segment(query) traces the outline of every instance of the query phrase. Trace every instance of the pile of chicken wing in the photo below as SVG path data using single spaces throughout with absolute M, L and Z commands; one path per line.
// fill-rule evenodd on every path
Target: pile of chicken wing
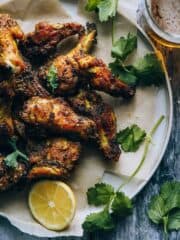
M 114 77 L 104 62 L 89 54 L 90 50 L 97 41 L 97 32 L 94 24 L 89 24 L 85 27 L 76 23 L 62 23 L 52 24 L 45 22 L 41 22 L 36 25 L 34 31 L 28 34 L 24 34 L 18 23 L 7 14 L 0 14 L 0 191 L 6 190 L 21 180 L 26 179 L 30 180 L 40 178 L 66 178 L 70 173 L 80 156 L 81 150 L 81 145 L 89 143 L 93 144 L 99 148 L 105 159 L 110 160 L 119 161 L 120 149 L 116 141 L 116 117 L 112 108 L 109 104 L 104 102 L 101 96 L 96 90 L 101 91 L 116 97 L 131 98 L 135 94 L 135 90 L 118 79 Z M 13 151 L 7 142 L 14 137 L 18 138 L 18 146 L 28 157 L 28 161 L 24 162 L 19 159 L 17 168 L 8 167 L 4 160 L 7 155 Z M 77 41 L 77 45 L 64 56 L 58 51 L 58 47 L 61 42 L 72 36 L 76 37 Z M 51 82 L 50 74 L 54 74 L 55 82 Z

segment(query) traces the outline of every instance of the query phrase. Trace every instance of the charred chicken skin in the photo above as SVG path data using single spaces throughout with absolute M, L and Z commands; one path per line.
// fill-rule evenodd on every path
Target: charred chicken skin
M 91 120 L 85 117 L 80 116 L 75 113 L 68 104 L 67 102 L 60 98 L 48 98 L 34 97 L 25 102 L 22 110 L 19 115 L 22 120 L 26 123 L 33 125 L 38 125 L 53 131 L 53 132 L 58 133 L 74 134 L 79 136 L 84 139 L 96 138 L 96 124 Z
M 82 25 L 75 23 L 54 24 L 50 24 L 46 22 L 39 22 L 35 27 L 35 31 L 31 33 L 28 33 L 25 37 L 20 43 L 20 48 L 24 56 L 25 56 L 29 59 L 36 62 L 40 62 L 48 57 L 55 52 L 57 46 L 60 42 L 68 37 L 78 34 L 80 37 L 84 32 L 84 28 Z
M 63 138 L 53 138 L 55 139 L 50 139 L 43 142 L 37 143 L 34 142 L 30 144 L 29 143 L 28 150 L 30 153 L 29 158 L 30 164 L 30 168 L 28 174 L 28 178 L 31 179 L 46 177 L 51 178 L 66 178 L 74 167 L 76 163 L 80 156 L 81 147 L 79 143 L 70 141 Z
M 4 191 L 10 188 L 19 182 L 22 178 L 26 176 L 27 172 L 27 166 L 23 163 L 18 163 L 18 166 L 15 168 L 10 168 L 6 166 L 4 159 L 5 159 L 5 155 L 1 154 L 0 155 L 0 192 L 3 191 Z
M 110 105 L 109 105 L 103 101 L 100 95 L 93 91 L 88 91 L 82 90 L 75 96 L 68 99 L 73 109 L 79 113 L 87 116 L 92 119 L 96 123 L 98 136 L 97 141 L 100 148 L 105 158 L 105 159 L 118 161 L 120 156 L 120 149 L 118 144 L 116 141 L 116 118 L 113 110 Z
M 22 71 L 25 67 L 25 64 L 18 49 L 17 44 L 17 40 L 21 40 L 24 38 L 24 34 L 21 29 L 20 27 L 15 20 L 11 18 L 8 14 L 0 14 L 0 68 L 1 72 L 6 70 L 10 70 L 12 72 L 18 73 Z
M 80 40 L 77 46 L 66 55 L 61 55 L 57 57 L 53 60 L 49 62 L 46 66 L 42 67 L 39 72 L 39 77 L 48 87 L 49 81 L 49 75 L 53 67 L 54 70 L 54 79 L 56 86 L 54 90 L 54 94 L 59 95 L 65 95 L 74 93 L 77 90 L 79 82 L 83 81 L 83 85 L 90 85 L 91 88 L 98 90 L 103 91 L 113 96 L 119 97 L 120 96 L 127 98 L 131 97 L 135 94 L 135 90 L 112 75 L 112 74 L 106 65 L 102 60 L 92 56 L 88 54 L 88 53 L 96 39 L 96 30 L 90 24 L 89 28 L 88 33 L 83 35 Z

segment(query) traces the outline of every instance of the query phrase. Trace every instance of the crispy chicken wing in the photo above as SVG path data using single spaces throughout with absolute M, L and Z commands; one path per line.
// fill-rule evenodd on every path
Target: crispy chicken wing
M 52 80 L 55 83 L 54 94 L 59 95 L 65 95 L 74 93 L 77 89 L 80 82 L 83 82 L 84 85 L 90 85 L 94 89 L 98 90 L 103 91 L 111 95 L 116 97 L 121 96 L 127 98 L 134 96 L 135 91 L 133 87 L 129 86 L 118 79 L 114 77 L 106 65 L 102 60 L 87 54 L 88 52 L 95 41 L 96 37 L 96 31 L 90 24 L 89 28 L 89 32 L 83 36 L 81 38 L 77 46 L 66 55 L 57 57 L 52 61 L 51 61 L 45 66 L 40 69 L 39 73 L 39 77 L 46 85 L 51 87 Z M 49 77 L 53 68 L 54 70 L 54 77 Z
M 27 171 L 27 166 L 23 163 L 18 163 L 18 166 L 15 168 L 13 168 L 7 167 L 4 161 L 6 155 L 0 154 L 0 192 L 8 189 L 16 184 L 26 175 Z
M 23 109 L 20 113 L 20 118 L 25 122 L 34 125 L 38 125 L 51 130 L 56 133 L 62 133 L 71 134 L 77 135 L 84 139 L 96 138 L 96 124 L 91 120 L 85 117 L 80 116 L 75 113 L 68 104 L 67 102 L 60 98 L 54 98 L 56 99 L 48 98 L 34 97 L 25 102 Z
M 88 91 L 82 90 L 75 96 L 68 99 L 73 109 L 81 114 L 83 114 L 94 120 L 97 126 L 97 130 L 98 136 L 97 140 L 101 151 L 102 151 L 105 158 L 109 160 L 113 160 L 118 161 L 119 159 L 120 153 L 120 149 L 118 144 L 116 141 L 116 118 L 113 110 L 107 103 L 103 102 L 103 101 L 100 95 L 93 91 Z
M 29 153 L 30 168 L 28 174 L 28 178 L 31 179 L 44 177 L 49 178 L 53 177 L 54 178 L 66 178 L 69 174 L 70 172 L 73 168 L 80 156 L 81 147 L 79 143 L 77 142 L 73 142 L 63 138 L 53 138 L 55 139 L 50 139 L 39 143 L 35 142 L 31 143 L 28 147 L 30 155 Z
M 23 39 L 24 35 L 20 27 L 15 20 L 11 18 L 8 14 L 0 14 L 0 71 L 2 72 L 6 72 L 10 70 L 12 71 L 10 72 L 20 72 L 25 68 L 25 64 L 17 47 L 17 45 L 16 41 L 22 39 Z
M 27 58 L 36 62 L 40 62 L 44 59 L 45 59 L 55 52 L 57 46 L 59 42 L 70 36 L 78 34 L 80 37 L 84 32 L 84 28 L 82 25 L 75 23 L 54 24 L 50 24 L 46 22 L 39 22 L 35 27 L 35 31 L 31 33 L 28 33 L 25 37 L 20 43 L 20 47 L 24 56 L 28 57 Z

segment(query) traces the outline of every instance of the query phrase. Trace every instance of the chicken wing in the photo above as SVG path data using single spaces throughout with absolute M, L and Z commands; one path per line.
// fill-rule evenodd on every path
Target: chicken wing
M 6 155 L 0 154 L 0 192 L 8 189 L 16 184 L 26 175 L 27 171 L 27 166 L 23 163 L 18 163 L 18 166 L 15 168 L 13 168 L 7 167 L 4 161 Z
M 24 103 L 23 109 L 19 114 L 20 118 L 25 122 L 34 125 L 38 125 L 50 130 L 56 133 L 62 133 L 74 135 L 77 135 L 84 139 L 96 138 L 96 124 L 91 120 L 85 117 L 80 116 L 75 113 L 68 104 L 67 102 L 60 98 L 54 98 L 56 99 L 49 98 L 33 97 Z
M 29 59 L 36 62 L 41 62 L 55 52 L 57 46 L 59 42 L 70 36 L 78 34 L 80 37 L 84 32 L 84 28 L 82 25 L 75 23 L 54 24 L 50 24 L 46 22 L 39 22 L 35 27 L 35 31 L 31 33 L 28 33 L 25 37 L 20 43 L 20 47 L 24 56 L 25 56 Z
M 28 147 L 30 154 L 29 153 L 30 168 L 28 174 L 28 178 L 30 179 L 46 177 L 47 178 L 66 178 L 69 174 L 70 172 L 73 168 L 80 156 L 81 147 L 79 143 L 70 141 L 63 138 L 57 138 L 48 140 L 39 143 L 35 142 L 31 143 Z
M 118 161 L 119 159 L 120 153 L 120 149 L 118 144 L 116 141 L 116 118 L 113 110 L 107 103 L 103 102 L 103 101 L 100 95 L 93 91 L 89 91 L 81 90 L 76 96 L 69 98 L 68 99 L 73 109 L 78 112 L 78 113 L 83 114 L 94 120 L 95 124 L 96 122 L 98 136 L 97 141 L 101 151 L 102 151 L 105 158 L 105 159 Z
M 133 87 L 129 86 L 118 79 L 114 77 L 106 65 L 102 60 L 87 54 L 95 41 L 96 37 L 96 30 L 89 24 L 88 33 L 82 36 L 80 40 L 78 45 L 66 55 L 57 57 L 52 61 L 51 61 L 45 66 L 40 69 L 39 74 L 39 78 L 52 90 L 55 95 L 65 95 L 74 93 L 77 89 L 80 82 L 83 82 L 84 85 L 90 85 L 94 89 L 98 90 L 103 91 L 113 96 L 119 97 L 120 96 L 127 98 L 131 97 L 135 94 L 135 90 Z
M 8 14 L 0 14 L 0 65 L 0 71 L 1 73 L 14 72 L 18 73 L 22 71 L 25 67 L 25 64 L 18 49 L 16 41 L 22 39 L 23 39 L 24 35 L 20 27 L 15 20 L 11 18 Z

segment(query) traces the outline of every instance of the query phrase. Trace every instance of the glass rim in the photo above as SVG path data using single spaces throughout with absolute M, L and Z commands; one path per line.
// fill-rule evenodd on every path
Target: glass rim
M 150 26 L 155 33 L 162 38 L 170 42 L 177 43 L 175 44 L 180 44 L 180 36 L 179 34 L 175 34 L 167 32 L 161 29 L 159 25 L 156 22 L 152 16 L 148 0 L 143 0 L 144 3 L 145 15 L 147 21 Z

